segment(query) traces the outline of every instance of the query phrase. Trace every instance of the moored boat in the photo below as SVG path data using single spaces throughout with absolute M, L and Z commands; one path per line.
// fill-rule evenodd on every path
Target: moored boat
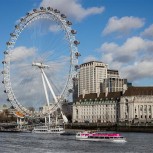
M 60 134 L 65 132 L 63 127 L 59 126 L 38 126 L 34 127 L 34 128 L 32 132 L 35 133 L 54 133 L 52 134 L 56 133 L 54 134 Z
M 90 132 L 84 131 L 86 132 L 78 132 L 76 135 L 76 140 L 83 140 L 92 141 L 96 141 L 111 142 L 120 142 L 122 143 L 127 142 L 126 139 L 127 138 L 124 138 L 121 134 L 117 133 L 105 133 L 101 132 L 103 133 L 97 132 Z

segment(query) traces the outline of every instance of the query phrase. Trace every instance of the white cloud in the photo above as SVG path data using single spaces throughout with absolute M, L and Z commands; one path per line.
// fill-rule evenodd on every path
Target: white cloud
M 153 38 L 153 24 L 151 25 L 147 28 L 144 30 L 145 31 L 141 33 L 142 36 L 150 38 Z
M 51 25 L 49 28 L 50 31 L 53 32 L 59 32 L 61 30 L 60 26 L 56 25 Z
M 21 47 L 18 47 L 12 50 L 11 57 L 11 61 L 20 61 L 29 57 L 34 56 L 34 55 L 36 51 L 36 49 L 34 48 L 27 48 L 23 46 L 19 46 Z
M 151 72 L 153 61 L 151 58 L 153 55 L 153 41 L 147 40 L 140 37 L 132 37 L 128 39 L 121 45 L 119 45 L 115 43 L 107 43 L 107 42 L 103 44 L 102 45 L 100 49 L 102 52 L 102 61 L 103 61 L 108 64 L 109 64 L 110 68 L 114 69 L 118 69 L 121 73 L 123 78 L 124 77 L 127 78 L 131 81 L 133 81 L 144 78 L 145 77 L 153 77 L 153 72 Z
M 90 55 L 86 57 L 85 57 L 83 61 L 84 64 L 84 62 L 97 61 L 97 58 L 91 55 Z
M 130 30 L 139 28 L 143 27 L 144 23 L 144 19 L 142 19 L 137 17 L 129 16 L 131 17 L 126 16 L 121 18 L 119 18 L 115 16 L 113 17 L 111 17 L 108 22 L 102 33 L 105 35 L 115 32 L 119 32 L 120 34 L 122 31 L 122 34 L 129 32 Z
M 145 78 L 152 78 L 153 76 L 153 71 L 150 70 L 152 70 L 153 60 L 150 58 L 145 58 L 147 59 L 140 60 L 136 62 L 132 65 L 130 65 L 126 67 L 122 67 L 121 72 L 122 72 L 122 76 L 126 77 L 129 79 L 127 80 L 134 81 Z
M 105 56 L 109 54 L 111 55 L 108 55 L 114 57 L 112 58 L 108 58 L 114 60 L 112 61 L 117 61 L 123 63 L 130 62 L 134 59 L 135 61 L 136 55 L 137 55 L 141 53 L 142 51 L 142 54 L 145 50 L 147 54 L 148 51 L 150 55 L 151 50 L 152 52 L 153 46 L 153 41 L 147 40 L 145 40 L 140 37 L 131 37 L 126 40 L 126 42 L 120 46 L 118 44 L 114 43 L 107 43 L 107 42 L 103 44 L 102 45 L 100 49 L 100 51 L 101 49 L 104 55 Z
M 77 1 L 79 0 L 57 0 L 59 1 L 55 0 L 43 0 L 40 5 L 41 6 L 47 7 L 50 6 L 56 9 L 58 9 L 63 13 L 64 13 L 69 17 L 73 17 L 71 18 L 78 20 L 76 21 L 80 21 L 82 20 L 88 16 L 96 14 L 99 14 L 103 12 L 104 11 L 104 7 L 103 6 L 99 7 L 83 8 L 83 6 Z

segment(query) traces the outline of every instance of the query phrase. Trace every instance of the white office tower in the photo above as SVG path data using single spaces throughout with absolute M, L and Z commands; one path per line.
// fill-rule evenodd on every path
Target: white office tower
M 108 65 L 104 63 L 96 61 L 90 61 L 92 62 L 88 62 L 80 65 L 79 78 L 79 83 L 78 88 L 79 86 L 78 90 L 79 89 L 78 95 L 83 95 L 91 93 L 100 93 L 102 89 L 102 86 L 101 86 L 105 78 L 106 80 L 107 76 L 107 73 Z
M 103 92 L 105 92 L 106 87 L 108 90 L 108 92 L 114 92 L 123 91 L 123 87 L 126 83 L 127 85 L 127 79 L 124 79 L 120 78 L 118 70 L 112 70 L 108 69 L 107 72 L 107 78 L 105 79 L 104 80 L 102 87 L 103 85 Z

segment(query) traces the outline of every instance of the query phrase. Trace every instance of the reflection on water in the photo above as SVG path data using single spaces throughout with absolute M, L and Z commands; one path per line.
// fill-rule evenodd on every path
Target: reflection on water
M 63 136 L 52 134 L 45 134 L 23 133 L 2 133 L 4 132 L 0 133 L 0 153 L 86 153 L 84 152 L 93 153 L 151 153 L 153 150 L 153 134 L 145 133 L 122 133 L 122 135 L 126 137 L 128 142 L 126 143 L 118 143 L 100 142 L 78 141 L 75 140 L 75 136 L 74 135 L 68 136 Z

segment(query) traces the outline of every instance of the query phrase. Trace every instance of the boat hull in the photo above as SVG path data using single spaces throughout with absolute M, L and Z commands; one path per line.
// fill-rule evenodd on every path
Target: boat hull
M 98 139 L 84 138 L 76 138 L 76 140 L 87 141 L 95 141 L 108 142 L 122 143 L 128 142 L 124 139 L 117 139 L 119 140 L 111 139 Z

